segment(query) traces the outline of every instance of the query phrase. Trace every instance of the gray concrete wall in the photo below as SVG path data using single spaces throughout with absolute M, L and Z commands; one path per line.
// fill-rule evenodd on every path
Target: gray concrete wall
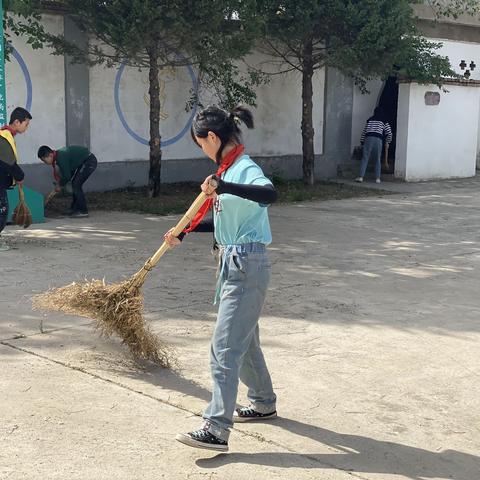
M 431 21 L 435 21 L 436 24 L 441 24 L 457 26 L 469 26 L 480 27 L 480 19 L 475 16 L 464 14 L 458 16 L 458 18 L 448 17 L 443 17 L 437 18 L 436 11 L 439 11 L 433 8 L 428 0 L 424 0 L 423 5 L 413 5 L 414 10 L 420 21 L 430 20 Z M 447 3 L 450 0 L 446 0 Z
M 16 39 L 31 75 L 34 120 L 31 132 L 19 139 L 22 164 L 27 174 L 26 185 L 47 193 L 52 187 L 51 170 L 38 163 L 36 152 L 40 144 L 47 144 L 55 148 L 75 144 L 88 146 L 100 160 L 97 171 L 85 188 L 92 190 L 119 188 L 131 185 L 145 185 L 148 177 L 148 145 L 135 139 L 122 123 L 130 125 L 138 136 L 148 138 L 144 77 L 136 71 L 113 69 L 89 68 L 82 64 L 73 64 L 68 60 L 43 53 L 56 67 L 47 69 L 55 72 L 57 82 L 43 82 L 44 75 L 37 72 L 36 53 Z M 301 137 L 301 76 L 294 74 L 276 77 L 267 85 L 258 88 L 258 106 L 254 111 L 256 122 L 255 131 L 245 131 L 245 142 L 252 157 L 258 160 L 267 174 L 289 179 L 302 178 Z M 349 161 L 353 95 L 352 82 L 333 70 L 329 70 L 327 75 L 323 69 L 318 71 L 314 79 L 314 115 L 316 166 L 316 179 L 336 177 L 338 163 L 345 163 Z M 180 93 L 190 92 L 192 80 L 188 71 L 171 81 L 166 72 L 163 79 L 165 84 L 164 115 L 162 130 L 165 139 L 176 139 L 163 147 L 164 160 L 162 174 L 162 182 L 199 181 L 213 170 L 210 161 L 194 159 L 199 153 L 189 137 L 187 129 L 180 135 L 183 127 L 188 124 L 188 113 L 183 112 L 183 101 Z M 63 30 L 68 41 L 84 46 L 87 39 L 70 18 L 52 14 L 43 19 L 54 33 Z M 59 96 L 57 113 L 52 116 L 47 108 L 41 108 L 40 101 L 52 99 L 51 89 Z M 254 57 L 259 63 L 262 59 L 257 52 Z M 42 134 L 33 131 L 38 126 Z M 119 95 L 116 105 L 114 92 Z
M 113 162 L 99 162 L 97 169 L 85 185 L 85 191 L 101 191 L 129 187 L 137 187 L 146 186 L 148 179 L 148 160 L 128 160 Z M 215 166 L 210 159 L 194 159 L 167 160 L 162 163 L 162 183 L 170 183 L 192 181 L 201 181 L 215 171 Z M 254 157 L 255 161 L 262 167 L 266 175 L 289 180 L 302 177 L 302 156 L 282 156 L 280 157 Z M 25 172 L 28 186 L 44 194 L 52 190 L 53 186 L 52 169 L 42 164 L 27 164 L 22 166 Z
M 351 140 L 354 90 L 353 80 L 346 77 L 337 70 L 328 67 L 326 72 L 325 91 L 324 136 L 324 153 L 316 161 L 315 174 L 316 178 L 320 179 L 336 177 L 339 166 L 348 165 L 352 164 L 351 151 Z
M 90 118 L 89 67 L 84 64 L 72 64 L 68 55 L 65 59 L 65 104 L 66 126 L 66 137 L 67 145 L 83 145 L 90 149 Z M 85 46 L 88 41 L 84 33 L 80 31 L 69 17 L 64 16 L 64 33 L 66 40 L 80 47 Z
M 480 39 L 479 26 L 465 25 L 461 25 L 452 23 L 438 22 L 431 20 L 418 20 L 417 25 L 421 33 L 427 37 L 434 38 L 448 39 L 450 40 L 466 42 L 473 42 L 478 43 Z

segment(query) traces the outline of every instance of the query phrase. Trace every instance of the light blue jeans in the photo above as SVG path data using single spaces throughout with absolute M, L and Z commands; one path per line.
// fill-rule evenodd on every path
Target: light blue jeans
M 371 136 L 367 136 L 364 143 L 363 150 L 363 155 L 361 163 L 360 172 L 360 177 L 364 177 L 369 160 L 373 155 L 375 162 L 375 177 L 380 179 L 381 175 L 381 158 L 383 143 L 382 139 L 375 137 Z
M 254 409 L 262 413 L 270 413 L 276 410 L 276 399 L 271 380 L 260 345 L 258 320 L 263 306 L 270 275 L 270 266 L 264 245 L 259 242 L 221 247 L 220 292 L 218 314 L 211 345 L 211 370 L 213 381 L 212 399 L 203 416 L 209 432 L 224 440 L 228 440 L 230 428 L 233 424 L 233 414 L 235 409 L 239 379 L 248 387 L 248 398 Z

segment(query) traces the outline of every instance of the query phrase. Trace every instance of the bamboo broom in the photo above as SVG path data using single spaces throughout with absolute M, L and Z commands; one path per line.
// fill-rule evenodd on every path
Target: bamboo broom
M 167 368 L 176 364 L 172 349 L 160 340 L 150 329 L 143 317 L 143 298 L 141 289 L 149 272 L 156 266 L 160 259 L 171 246 L 164 241 L 160 248 L 145 263 L 141 269 L 127 280 L 119 283 L 109 285 L 103 280 L 94 280 L 81 283 L 74 282 L 66 286 L 50 290 L 33 298 L 33 305 L 35 309 L 60 311 L 94 319 L 96 330 L 104 337 L 109 337 L 113 334 L 118 335 L 136 358 L 149 360 Z M 206 199 L 206 195 L 202 192 L 197 197 L 193 203 L 172 231 L 173 236 L 178 236 L 192 220 Z M 218 186 L 216 180 L 210 180 L 211 192 Z
M 53 189 L 45 198 L 44 202 L 44 206 L 45 208 L 56 195 L 57 193 L 56 189 Z
M 387 173 L 389 170 L 389 163 L 388 159 L 389 149 L 389 144 L 387 143 L 385 143 L 384 154 L 384 165 Z
M 32 223 L 32 216 L 30 211 L 25 201 L 25 198 L 23 188 L 21 184 L 18 184 L 19 203 L 14 210 L 12 217 L 12 222 L 17 225 L 22 226 L 27 229 Z

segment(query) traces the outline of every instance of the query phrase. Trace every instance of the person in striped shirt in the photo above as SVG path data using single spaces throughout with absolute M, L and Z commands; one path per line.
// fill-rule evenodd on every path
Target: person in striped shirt
M 354 180 L 358 182 L 363 182 L 367 166 L 372 155 L 375 160 L 375 169 L 376 183 L 381 183 L 381 157 L 383 142 L 385 141 L 388 145 L 392 140 L 392 131 L 390 125 L 386 120 L 383 112 L 380 107 L 376 107 L 374 111 L 374 115 L 368 119 L 361 136 L 361 143 L 363 146 L 363 155 L 360 168 L 360 175 Z

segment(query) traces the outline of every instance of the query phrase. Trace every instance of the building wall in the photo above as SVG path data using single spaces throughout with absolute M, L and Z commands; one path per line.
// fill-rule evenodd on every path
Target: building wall
M 354 89 L 352 78 L 346 77 L 337 70 L 328 67 L 326 74 L 326 91 L 324 121 L 324 149 L 323 153 L 320 157 L 315 159 L 315 174 L 316 178 L 335 178 L 342 173 L 344 165 L 350 164 L 351 160 L 351 142 L 352 120 Z
M 471 72 L 470 80 L 480 80 L 480 31 L 478 31 L 478 43 L 462 41 L 454 41 L 442 38 L 429 38 L 429 40 L 442 43 L 442 47 L 437 52 L 448 57 L 451 63 L 452 67 L 457 73 L 462 74 L 470 67 L 472 60 L 476 66 Z M 369 82 L 367 86 L 369 94 L 362 94 L 359 88 L 355 86 L 354 93 L 352 123 L 352 153 L 354 148 L 360 144 L 360 135 L 366 120 L 372 113 L 377 103 L 384 85 L 383 81 L 378 79 Z M 475 134 L 478 140 L 477 155 L 480 165 L 480 127 Z M 459 66 L 463 59 L 467 65 L 464 70 Z M 440 91 L 436 86 L 430 88 Z M 450 87 L 448 85 L 445 90 L 450 91 Z M 478 105 L 478 111 L 480 117 L 480 105 Z M 399 108 L 401 108 L 400 101 Z
M 44 144 L 55 146 L 64 146 L 66 137 L 65 112 L 65 86 L 64 61 L 62 56 L 53 56 L 49 49 L 33 50 L 22 38 L 14 37 L 14 51 L 10 61 L 6 63 L 7 97 L 7 105 L 8 115 L 17 106 L 25 107 L 31 112 L 33 119 L 26 133 L 16 137 L 20 163 L 25 164 L 31 164 L 38 163 L 37 152 L 39 145 Z M 63 33 L 63 17 L 46 14 L 43 21 L 47 29 L 55 33 Z
M 148 160 L 149 119 L 148 71 L 126 66 L 113 69 L 98 66 L 90 69 L 91 147 L 101 162 L 121 162 L 127 160 Z M 249 153 L 255 157 L 273 157 L 301 155 L 301 79 L 298 74 L 286 74 L 272 77 L 270 83 L 257 89 L 257 107 L 253 109 L 256 127 L 252 131 L 242 128 Z M 161 115 L 161 126 L 163 158 L 166 166 L 169 161 L 203 158 L 203 154 L 191 140 L 189 130 L 195 110 L 187 111 L 185 107 L 197 82 L 197 73 L 191 66 L 175 69 L 163 69 L 160 74 L 160 84 L 162 108 Z M 315 77 L 314 111 L 315 137 L 315 147 L 318 154 L 322 154 L 324 73 L 322 69 Z M 250 64 L 258 63 L 262 58 L 257 54 L 248 60 Z M 187 168 L 184 179 L 190 179 Z M 190 167 L 195 170 L 195 161 Z
M 36 153 L 38 146 L 45 143 L 55 147 L 73 143 L 89 144 L 101 163 L 87 186 L 88 190 L 146 184 L 148 168 L 148 95 L 147 74 L 126 66 L 110 69 L 102 67 L 70 66 L 61 56 L 52 56 L 47 49 L 34 51 L 21 39 L 15 38 L 15 56 L 7 66 L 7 97 L 9 109 L 17 105 L 30 107 L 34 118 L 28 133 L 18 137 L 19 152 L 33 187 L 46 192 L 51 186 L 50 172 L 37 162 Z M 368 83 L 369 94 L 364 95 L 346 79 L 333 70 L 328 73 L 328 82 L 325 70 L 319 70 L 314 79 L 314 122 L 317 178 L 334 177 L 339 165 L 349 162 L 354 147 L 358 145 L 362 128 L 377 102 L 383 86 L 382 80 L 375 80 Z M 245 141 L 252 156 L 262 164 L 268 173 L 276 173 L 288 178 L 300 178 L 302 174 L 301 121 L 301 76 L 297 73 L 273 76 L 271 82 L 258 88 L 257 106 L 254 110 L 256 129 L 251 131 L 244 130 Z M 196 71 L 184 66 L 176 70 L 163 70 L 160 76 L 163 107 L 161 125 L 163 148 L 162 179 L 167 182 L 200 179 L 214 167 L 191 141 L 189 131 L 193 111 L 185 111 L 185 104 L 196 85 Z M 454 66 L 461 72 L 458 64 L 464 59 L 468 64 L 473 60 L 478 66 L 472 72 L 472 79 L 480 79 L 480 43 L 460 41 L 471 36 L 474 25 L 448 25 L 456 31 L 438 28 L 439 33 L 454 36 L 456 40 L 437 38 L 444 43 L 441 52 L 449 56 Z M 85 40 L 80 32 L 73 31 L 71 23 L 60 15 L 45 15 L 44 22 L 49 30 L 59 33 L 67 26 L 66 31 L 78 44 Z M 249 64 L 264 64 L 265 58 L 257 52 L 248 59 Z M 480 158 L 480 128 L 476 133 Z
M 396 178 L 404 179 L 408 178 L 407 177 L 408 140 L 409 141 L 408 135 L 411 124 L 410 110 L 411 98 L 410 100 L 411 88 L 411 84 L 404 83 L 399 85 L 399 101 L 397 113 L 397 133 L 396 148 L 395 171 Z
M 415 5 L 413 6 L 415 13 L 420 20 L 429 20 L 436 21 L 436 23 L 450 25 L 456 27 L 471 26 L 476 27 L 480 27 L 480 19 L 474 17 L 469 15 L 463 14 L 456 19 L 451 17 L 447 18 L 437 18 L 435 11 L 428 0 L 424 0 L 423 5 Z M 448 2 L 452 0 L 444 0 Z
M 442 39 L 434 39 L 443 42 L 443 47 L 439 50 L 441 54 L 448 56 L 452 66 L 457 73 L 462 74 L 468 69 L 471 74 L 470 79 L 475 80 L 480 80 L 480 25 L 478 28 L 478 43 L 459 41 L 456 42 Z M 477 133 L 478 144 L 477 153 L 478 160 L 480 164 L 480 127 Z M 463 59 L 468 66 L 463 70 L 461 69 L 460 64 Z M 470 70 L 470 63 L 473 61 L 476 66 L 474 70 Z M 480 116 L 480 103 L 478 106 L 479 114 Z
M 34 118 L 28 133 L 17 138 L 21 161 L 27 173 L 27 185 L 44 192 L 50 191 L 52 184 L 51 171 L 37 160 L 36 153 L 39 145 L 46 144 L 55 148 L 70 144 L 83 144 L 89 146 L 99 159 L 99 167 L 86 186 L 87 191 L 147 184 L 149 150 L 148 73 L 128 66 L 113 68 L 98 67 L 89 68 L 84 65 L 72 65 L 61 56 L 55 56 L 47 49 L 33 51 L 21 38 L 14 37 L 15 56 L 6 67 L 8 111 L 19 105 L 29 108 Z M 268 84 L 258 87 L 257 106 L 254 110 L 256 128 L 250 131 L 243 127 L 245 141 L 249 152 L 269 173 L 291 178 L 302 177 L 301 116 L 301 76 L 297 73 L 274 75 Z M 192 142 L 189 131 L 194 110 L 186 111 L 185 107 L 197 80 L 196 72 L 190 66 L 173 70 L 164 70 L 160 73 L 162 109 L 161 130 L 163 142 L 162 182 L 199 180 L 212 171 L 214 166 Z M 314 77 L 314 111 L 315 149 L 318 157 L 323 153 L 325 71 L 319 70 Z M 79 45 L 87 39 L 75 28 L 70 20 L 59 14 L 48 14 L 43 17 L 44 26 L 53 33 L 64 33 Z M 248 59 L 250 64 L 264 62 L 265 58 L 257 52 Z M 321 164 L 318 172 L 321 177 Z
M 463 177 L 470 177 L 475 175 L 479 122 L 480 86 L 448 85 L 449 93 L 440 92 L 433 85 L 427 86 L 412 83 L 400 85 L 399 100 L 397 154 L 395 165 L 395 176 L 410 181 Z M 425 97 L 428 91 L 440 95 L 439 105 L 426 105 Z
M 378 79 L 367 82 L 367 87 L 368 93 L 362 93 L 358 87 L 354 87 L 352 120 L 351 145 L 351 151 L 360 145 L 360 138 L 366 121 L 373 113 L 374 108 L 376 107 L 380 97 L 384 85 L 384 81 Z

